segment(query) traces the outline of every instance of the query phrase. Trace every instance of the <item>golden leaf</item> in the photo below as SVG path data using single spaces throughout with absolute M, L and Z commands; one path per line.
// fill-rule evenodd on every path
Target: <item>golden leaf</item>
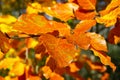
M 75 53 L 78 52 L 73 44 L 68 43 L 66 39 L 57 38 L 49 34 L 44 34 L 46 35 L 42 35 L 39 40 L 39 41 L 43 43 L 43 44 L 46 48 L 48 52 L 48 53 L 56 62 L 58 67 L 65 67 L 69 65 L 67 64 L 69 64 L 73 61 L 75 57 Z
M 95 9 L 96 1 L 97 0 L 77 0 L 79 5 L 81 5 L 79 6 L 83 8 L 81 9 L 94 10 Z
M 94 55 L 99 57 L 101 62 L 105 65 L 109 65 L 113 70 L 114 72 L 116 70 L 116 66 L 111 62 L 111 58 L 104 53 L 96 50 L 92 48 L 91 49 L 94 53 Z
M 51 16 L 61 19 L 62 21 L 66 21 L 75 17 L 74 16 L 73 10 L 76 10 L 78 7 L 79 6 L 73 3 L 66 3 L 64 4 L 57 4 L 52 7 L 45 7 L 43 8 L 45 13 L 46 13 Z
M 10 24 L 16 21 L 16 18 L 10 15 L 2 15 L 4 16 L 0 16 L 0 25 L 2 23 L 6 24 Z

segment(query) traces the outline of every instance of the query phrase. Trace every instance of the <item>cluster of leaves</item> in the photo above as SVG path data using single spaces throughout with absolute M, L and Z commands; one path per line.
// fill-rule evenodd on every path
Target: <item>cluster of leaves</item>
M 53 80 L 64 80 L 69 78 L 66 76 L 71 76 L 71 79 L 80 80 L 106 80 L 110 79 L 113 72 L 117 72 L 119 63 L 113 63 L 110 56 L 115 53 L 109 53 L 110 49 L 107 46 L 107 43 L 112 43 L 108 45 L 117 44 L 120 42 L 120 5 L 120 0 L 111 0 L 111 1 L 104 10 L 98 11 L 96 7 L 97 5 L 97 0 L 69 0 L 63 3 L 59 3 L 54 0 L 45 0 L 35 1 L 35 2 L 27 4 L 26 13 L 19 16 L 18 19 L 10 15 L 6 15 L 0 16 L 0 79 L 3 80 L 44 80 L 48 79 Z M 108 38 L 106 39 L 98 33 L 98 25 L 102 24 L 106 27 L 103 28 L 108 28 L 114 26 L 108 33 Z M 96 27 L 97 31 L 91 30 Z M 99 57 L 96 59 L 95 58 L 95 56 Z M 115 56 L 114 59 L 119 57 Z M 117 46 L 118 50 L 120 48 Z

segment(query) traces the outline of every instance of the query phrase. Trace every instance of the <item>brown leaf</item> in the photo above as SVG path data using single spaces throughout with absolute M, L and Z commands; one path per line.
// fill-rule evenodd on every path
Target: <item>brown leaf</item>
M 9 40 L 0 30 L 0 48 L 3 53 L 6 53 L 11 47 L 9 41 Z

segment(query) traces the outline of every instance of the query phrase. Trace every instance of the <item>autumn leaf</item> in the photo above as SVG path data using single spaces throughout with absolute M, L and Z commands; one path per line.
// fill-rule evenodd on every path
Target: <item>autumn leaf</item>
M 20 76 L 24 74 L 25 65 L 23 63 L 19 62 L 15 62 L 12 68 L 9 73 L 9 75 L 14 76 Z
M 83 21 L 79 21 L 81 22 L 77 24 L 74 30 L 74 34 L 77 34 L 80 35 L 78 34 L 86 32 L 93 27 L 96 23 L 96 21 L 94 20 L 81 20 Z
M 113 26 L 116 22 L 117 20 L 117 18 L 120 13 L 120 7 L 117 7 L 117 8 L 113 10 L 107 14 L 103 16 L 95 18 L 97 19 L 95 20 L 99 23 L 103 24 L 107 27 Z
M 60 37 L 61 36 L 70 35 L 70 30 L 71 30 L 70 26 L 64 23 L 53 21 L 49 21 L 49 22 L 52 27 L 51 26 L 52 31 L 58 31 Z
M 16 62 L 20 62 L 21 61 L 20 58 L 16 57 L 17 58 L 4 58 L 0 63 L 0 69 L 3 69 L 1 68 L 6 69 L 8 69 L 6 68 L 11 69 Z
M 95 12 L 97 11 L 91 10 L 86 10 L 79 8 L 79 9 L 75 11 L 75 15 L 78 20 L 89 20 L 94 19 L 97 13 Z
M 99 12 L 101 16 L 103 16 L 109 13 L 118 7 L 120 5 L 119 1 L 120 3 L 120 0 L 111 0 L 110 4 L 107 5 L 106 9 Z
M 74 60 L 75 54 L 76 52 L 77 54 L 77 51 L 74 45 L 69 43 L 68 43 L 66 39 L 57 38 L 51 35 L 47 34 L 43 35 L 42 35 L 39 40 L 39 41 L 43 43 L 43 44 L 46 48 L 48 52 L 48 53 L 56 62 L 58 67 L 65 67 L 66 66 Z
M 85 9 L 90 10 L 94 10 L 95 9 L 96 1 L 97 0 L 77 0 L 79 5 L 80 5 L 81 8 L 87 10 Z
M 3 53 L 5 53 L 9 50 L 11 46 L 10 45 L 9 40 L 0 30 L 0 48 Z
M 52 7 L 45 7 L 43 8 L 45 13 L 49 15 L 57 18 L 63 21 L 66 21 L 70 19 L 74 18 L 74 13 L 72 12 L 78 8 L 78 7 L 79 6 L 73 3 L 66 3 L 64 4 L 57 4 Z
M 28 4 L 27 9 L 26 10 L 27 14 L 33 14 L 34 13 L 38 14 L 38 12 L 42 12 L 42 9 L 41 4 L 40 4 L 36 2 Z
M 23 14 L 23 16 L 22 14 L 14 25 L 13 23 L 13 29 L 18 30 L 20 33 L 20 31 L 28 34 L 33 34 L 46 33 L 52 31 L 49 29 L 50 25 L 47 20 L 44 16 L 42 16 L 35 14 Z
M 100 51 L 104 51 L 107 52 L 108 51 L 107 48 L 106 42 L 104 38 L 105 37 L 103 37 L 99 34 L 93 33 L 95 32 L 91 33 L 89 32 L 85 34 L 89 37 L 90 37 L 91 41 L 90 40 L 91 47 L 95 49 L 96 50 Z
M 92 48 L 91 49 L 94 53 L 94 55 L 99 57 L 101 62 L 105 65 L 109 65 L 113 70 L 114 72 L 116 70 L 116 66 L 111 62 L 111 58 L 104 53 L 105 52 L 98 51 Z
M 101 71 L 99 72 L 104 72 L 108 69 L 101 63 L 97 62 L 93 62 L 89 59 L 86 59 L 87 64 L 89 65 L 92 70 Z
M 112 43 L 113 44 L 117 44 L 115 43 L 119 42 L 120 33 L 119 29 L 120 31 L 120 16 L 119 18 L 118 16 L 117 21 L 114 28 L 111 29 L 108 35 L 108 42 Z
M 3 54 L 0 50 L 0 58 L 1 60 L 4 56 L 4 52 Z
M 58 74 L 56 73 L 52 73 L 50 79 L 51 80 L 56 80 L 54 79 L 60 80 L 64 80 L 64 78 Z
M 19 32 L 23 32 L 29 34 L 38 34 L 47 33 L 55 31 L 58 31 L 61 37 L 62 36 L 63 36 L 67 34 L 70 34 L 70 27 L 66 24 L 60 23 L 62 22 L 49 21 L 43 16 L 42 16 L 35 14 L 24 14 L 20 16 L 17 22 L 13 25 L 13 29 L 17 30 Z
M 10 15 L 2 15 L 4 16 L 0 16 L 0 25 L 2 23 L 6 24 L 10 24 L 16 21 L 16 18 Z

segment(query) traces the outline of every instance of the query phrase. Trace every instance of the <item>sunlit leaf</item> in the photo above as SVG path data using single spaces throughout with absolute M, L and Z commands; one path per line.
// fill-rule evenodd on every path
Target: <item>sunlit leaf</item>
M 92 10 L 89 10 L 79 9 L 75 11 L 75 15 L 78 20 L 87 20 L 94 19 L 96 14 L 96 11 Z
M 103 16 L 109 13 L 113 10 L 117 8 L 120 4 L 120 2 L 119 4 L 120 0 L 111 0 L 110 4 L 108 4 L 105 10 L 100 11 L 100 15 Z
M 106 42 L 104 38 L 104 37 L 101 36 L 101 35 L 94 33 L 89 33 L 89 32 L 85 34 L 89 37 L 90 37 L 91 41 L 90 40 L 91 47 L 92 47 L 97 50 L 99 51 L 103 51 L 107 52 L 108 51 L 107 48 Z
M 70 34 L 70 26 L 69 26 L 66 24 L 59 22 L 54 21 L 50 21 L 50 25 L 53 27 L 51 27 L 52 31 L 58 31 L 60 36 L 70 35 L 68 34 Z M 56 33 L 55 32 L 55 34 L 56 34 Z
M 86 61 L 88 65 L 89 65 L 92 70 L 101 71 L 99 72 L 104 72 L 108 69 L 101 63 L 97 62 L 92 62 L 91 60 L 87 59 Z
M 76 72 L 80 70 L 80 68 L 76 65 L 78 64 L 74 62 L 69 65 L 70 69 L 70 72 Z
M 49 29 L 50 25 L 45 17 L 35 14 L 24 14 L 20 16 L 18 20 L 13 26 L 14 29 L 28 34 L 31 34 L 44 33 L 52 31 Z
M 42 8 L 40 4 L 36 2 L 34 3 L 28 4 L 26 11 L 28 14 L 33 14 L 34 13 L 39 14 L 37 13 L 42 11 Z
M 94 10 L 95 9 L 96 1 L 97 0 L 77 0 L 79 5 L 81 5 L 79 6 L 83 8 L 81 9 Z
M 4 16 L 0 16 L 0 23 L 9 24 L 10 24 L 16 21 L 16 18 L 10 15 L 2 15 Z
M 3 69 L 1 68 L 6 69 L 8 69 L 6 68 L 11 69 L 16 62 L 20 62 L 20 58 L 7 58 L 3 59 L 0 63 L 0 69 Z
M 120 19 L 119 17 L 117 20 L 117 23 L 116 23 L 114 28 L 110 30 L 108 37 L 108 41 L 113 44 L 119 42 L 119 39 L 117 37 L 120 37 L 120 30 L 119 32 L 120 28 L 120 21 L 119 23 Z M 116 39 L 115 37 L 116 36 Z
M 32 38 L 27 38 L 26 40 L 26 44 L 27 48 L 34 48 L 38 43 L 38 41 Z
M 73 3 L 66 3 L 64 4 L 57 4 L 52 7 L 46 7 L 44 8 L 44 12 L 51 16 L 55 17 L 62 20 L 62 21 L 66 21 L 70 19 L 74 18 L 74 13 L 72 12 L 78 8 L 78 5 L 77 5 Z
M 57 62 L 57 66 L 60 67 L 65 67 L 66 66 L 74 60 L 75 54 L 77 51 L 74 45 L 69 43 L 68 43 L 66 39 L 63 39 L 57 38 L 51 35 L 47 34 L 43 35 L 40 37 L 40 43 L 41 41 L 46 48 L 49 54 L 49 56 L 50 54 L 52 58 Z
M 116 70 L 116 66 L 111 62 L 111 58 L 110 57 L 106 55 L 106 53 L 98 51 L 92 48 L 91 50 L 94 52 L 94 55 L 99 57 L 101 62 L 105 65 L 109 65 L 113 70 L 114 72 Z
M 80 35 L 78 34 L 83 33 L 87 31 L 93 27 L 96 23 L 96 21 L 94 20 L 82 20 L 84 21 L 80 21 L 80 23 L 76 25 L 75 30 L 74 28 L 74 33 Z
M 99 23 L 103 24 L 107 27 L 113 26 L 116 22 L 117 21 L 117 17 L 120 13 L 120 7 L 117 8 L 113 10 L 107 14 L 103 16 L 95 18 L 97 19 L 95 20 Z
M 8 33 L 13 31 L 15 30 L 13 30 L 11 25 L 4 24 L 0 24 L 0 31 L 4 33 Z
M 58 74 L 56 73 L 52 73 L 50 79 L 51 80 L 56 80 L 54 79 L 60 80 L 64 80 L 64 78 Z
M 50 78 L 50 77 L 52 73 L 52 71 L 49 66 L 45 66 L 42 68 L 43 74 L 43 75 L 46 79 Z
M 15 62 L 12 68 L 9 73 L 9 75 L 14 76 L 20 76 L 24 74 L 25 65 L 23 63 L 19 62 Z
M 0 50 L 0 58 L 1 60 L 4 56 L 4 52 L 3 54 Z
M 66 34 L 70 34 L 70 27 L 66 24 L 60 23 L 62 22 L 48 21 L 45 17 L 35 14 L 28 14 L 30 15 L 26 14 L 23 14 L 13 26 L 13 27 L 15 30 L 23 32 L 29 34 L 35 34 L 46 33 L 55 31 L 59 31 L 60 35 L 62 36 Z

